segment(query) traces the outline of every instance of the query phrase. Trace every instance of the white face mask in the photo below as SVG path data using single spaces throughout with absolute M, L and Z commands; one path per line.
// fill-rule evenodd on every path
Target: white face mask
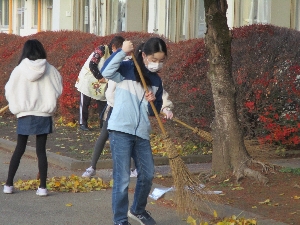
M 148 62 L 148 66 L 147 64 L 146 67 L 149 71 L 154 72 L 156 72 L 160 70 L 161 68 L 162 70 L 163 64 L 164 63 L 159 63 L 149 62 L 147 58 L 146 58 Z

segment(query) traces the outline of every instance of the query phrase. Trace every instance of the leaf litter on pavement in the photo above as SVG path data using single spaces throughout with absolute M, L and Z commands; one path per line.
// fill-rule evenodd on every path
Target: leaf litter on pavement
M 49 191 L 58 192 L 71 192 L 75 193 L 80 192 L 87 192 L 105 190 L 111 187 L 111 183 L 107 182 L 105 182 L 100 178 L 85 178 L 79 177 L 75 175 L 71 175 L 69 176 L 65 176 L 48 178 L 47 181 L 47 188 Z M 14 183 L 14 188 L 18 189 L 21 191 L 31 190 L 35 190 L 39 187 L 40 181 L 36 179 L 32 180 L 22 180 L 20 179 Z

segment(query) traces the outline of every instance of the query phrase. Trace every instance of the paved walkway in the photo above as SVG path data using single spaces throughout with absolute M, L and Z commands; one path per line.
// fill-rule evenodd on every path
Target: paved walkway
M 18 191 L 11 195 L 0 193 L 0 224 L 4 224 L 15 225 L 19 224 L 30 225 L 41 224 L 46 225 L 50 224 L 65 225 L 89 224 L 108 225 L 112 224 L 111 199 L 111 189 L 104 191 L 97 191 L 89 193 L 68 193 L 54 192 L 50 193 L 48 197 L 44 198 L 36 196 L 34 191 Z M 48 176 L 67 176 L 73 174 L 80 176 L 85 168 L 88 166 L 89 162 L 80 163 L 73 159 L 48 152 L 49 167 Z M 159 225 L 179 225 L 188 224 L 183 220 L 188 217 L 184 215 L 178 215 L 174 209 L 156 204 L 155 200 L 149 198 L 147 209 L 151 212 Z M 16 175 L 15 180 L 22 179 L 22 180 L 35 179 L 37 172 L 37 163 L 34 148 L 27 148 Z M 214 204 L 212 208 L 216 209 L 220 217 L 227 217 L 235 214 L 247 218 L 256 218 L 259 225 L 285 225 L 285 223 L 278 222 L 268 218 L 225 205 Z M 0 139 L 0 182 L 4 182 L 7 176 L 9 162 L 16 143 Z M 198 164 L 194 163 L 186 164 L 192 173 L 210 170 L 211 164 L 207 162 L 207 158 L 202 159 L 196 159 L 204 162 Z M 296 168 L 300 168 L 300 159 L 289 159 L 287 160 L 278 160 L 271 162 L 281 166 Z M 112 176 L 112 170 L 107 163 L 106 168 L 97 170 L 97 176 L 109 181 Z M 170 175 L 171 171 L 168 165 L 162 165 L 163 161 L 156 161 L 156 173 L 163 175 Z M 168 199 L 172 198 L 172 193 L 166 193 L 163 198 Z M 136 179 L 132 177 L 130 187 L 134 188 Z M 161 188 L 163 187 L 154 183 L 153 188 Z M 211 210 L 203 209 L 205 213 L 212 214 Z M 128 199 L 132 202 L 133 196 L 131 192 Z M 185 160 L 193 163 L 193 159 L 186 158 Z M 73 204 L 70 208 L 65 205 L 69 203 Z M 132 225 L 138 225 L 134 221 L 130 221 Z

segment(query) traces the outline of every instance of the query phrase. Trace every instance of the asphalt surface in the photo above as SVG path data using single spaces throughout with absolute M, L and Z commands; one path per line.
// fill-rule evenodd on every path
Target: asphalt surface
M 38 197 L 33 190 L 27 191 L 21 191 L 17 190 L 12 194 L 4 194 L 1 190 L 0 197 L 0 225 L 73 225 L 109 225 L 113 224 L 112 220 L 111 201 L 111 189 L 100 191 L 96 191 L 88 193 L 79 193 L 49 192 L 49 196 L 45 197 Z M 73 174 L 80 176 L 85 169 L 89 164 L 89 162 L 77 162 L 76 160 L 61 156 L 54 153 L 49 152 L 47 153 L 49 164 L 48 177 L 61 176 L 68 176 Z M 183 225 L 188 223 L 185 220 L 188 215 L 180 215 L 172 208 L 159 204 L 150 197 L 146 209 L 151 212 L 152 217 L 156 220 L 158 225 Z M 28 147 L 21 161 L 19 168 L 15 177 L 15 182 L 19 179 L 25 180 L 36 179 L 38 169 L 34 148 Z M 232 215 L 239 215 L 245 218 L 256 218 L 259 225 L 285 225 L 285 223 L 275 221 L 271 219 L 235 208 L 229 206 L 209 203 L 218 213 L 219 217 L 228 217 Z M 0 139 L 0 182 L 3 185 L 7 177 L 8 168 L 10 159 L 16 143 Z M 207 162 L 208 158 L 203 158 L 201 164 L 191 163 L 187 165 L 191 172 L 200 172 L 210 170 L 211 164 Z M 287 167 L 300 168 L 300 159 L 291 159 L 285 160 L 274 161 L 271 163 Z M 112 177 L 111 163 L 107 162 L 106 168 L 97 170 L 96 176 L 100 177 L 105 180 L 110 180 Z M 156 173 L 163 175 L 170 175 L 171 171 L 168 165 L 162 165 L 163 161 L 156 161 Z M 161 198 L 172 199 L 172 192 L 168 192 Z M 131 177 L 130 188 L 134 188 L 136 179 Z M 207 209 L 202 209 L 206 214 L 212 214 L 211 210 Z M 136 221 L 129 219 L 129 222 L 133 225 L 139 225 Z M 133 197 L 133 193 L 129 193 L 129 200 L 132 204 Z M 153 184 L 153 188 L 166 188 L 156 184 Z M 193 163 L 193 159 L 186 158 L 185 161 Z M 66 206 L 70 204 L 73 206 Z

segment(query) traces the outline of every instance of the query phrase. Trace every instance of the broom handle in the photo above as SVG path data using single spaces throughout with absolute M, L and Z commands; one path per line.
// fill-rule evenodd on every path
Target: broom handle
M 173 117 L 172 120 L 178 123 L 179 123 L 187 128 L 188 128 L 194 131 L 195 133 L 196 131 L 196 129 L 181 121 L 177 118 L 175 117 Z M 166 116 L 166 114 L 161 112 L 162 115 L 165 116 Z
M 183 122 L 177 118 L 176 117 L 172 117 L 174 118 L 170 119 L 184 126 L 185 127 L 190 129 L 197 134 L 208 141 L 212 141 L 212 138 L 210 133 L 206 131 L 200 130 L 197 128 L 192 127 L 189 125 Z M 166 114 L 162 112 L 160 113 L 164 116 L 166 116 Z
M 6 105 L 6 106 L 0 109 L 0 114 L 5 112 L 9 107 L 9 105 Z
M 133 52 L 132 51 L 131 55 L 135 65 L 137 69 L 142 82 L 144 88 L 146 92 L 147 94 L 148 92 L 148 88 L 147 86 L 141 70 L 137 62 Z M 162 123 L 158 113 L 155 107 L 153 102 L 151 100 L 150 104 L 157 120 L 161 130 L 164 135 L 167 136 L 167 134 Z

